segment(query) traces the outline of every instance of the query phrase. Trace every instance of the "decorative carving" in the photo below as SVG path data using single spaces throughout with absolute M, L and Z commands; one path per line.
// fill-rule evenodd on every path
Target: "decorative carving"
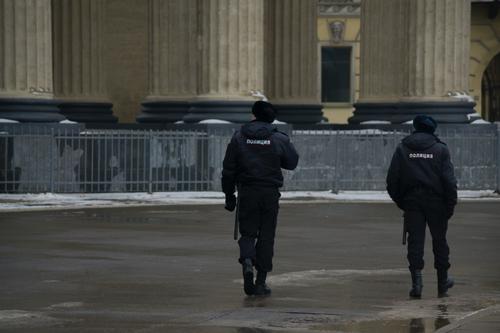
M 318 5 L 318 11 L 320 15 L 339 16 L 356 16 L 360 15 L 361 0 L 319 0 Z
M 329 24 L 330 29 L 333 42 L 338 43 L 344 40 L 345 23 L 341 21 L 334 21 Z

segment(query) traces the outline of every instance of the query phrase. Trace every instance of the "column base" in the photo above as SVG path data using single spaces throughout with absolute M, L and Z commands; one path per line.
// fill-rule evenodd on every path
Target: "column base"
M 0 118 L 13 120 L 21 122 L 59 122 L 66 119 L 65 116 L 60 113 L 60 109 L 58 107 L 58 102 L 52 99 L 19 98 L 0 98 Z
M 59 105 L 62 114 L 69 120 L 81 123 L 116 123 L 119 119 L 112 114 L 112 103 L 98 102 L 61 102 Z
M 252 117 L 251 109 L 255 101 L 216 101 L 196 101 L 192 102 L 188 112 L 183 119 L 185 123 L 196 123 L 203 120 L 214 119 L 228 121 L 234 123 L 244 123 L 250 121 Z
M 477 105 L 473 102 L 466 102 L 459 101 L 455 102 L 408 102 L 378 103 L 362 102 L 354 104 L 355 110 L 353 116 L 348 119 L 349 124 L 358 124 L 365 121 L 389 121 L 394 124 L 399 124 L 413 119 L 416 115 L 423 114 L 431 116 L 439 123 L 470 123 L 469 114 L 475 113 L 474 106 Z
M 173 123 L 179 121 L 181 121 L 188 111 L 190 106 L 190 103 L 186 101 L 146 101 L 141 104 L 142 106 L 142 113 L 135 118 L 138 123 Z
M 204 120 L 213 119 L 228 121 L 234 123 L 246 123 L 252 119 L 251 109 L 255 101 L 239 101 L 217 100 L 209 101 L 177 102 L 167 101 L 154 101 L 142 103 L 143 107 L 142 114 L 136 118 L 138 123 L 171 123 L 182 120 L 186 123 L 197 123 Z M 277 119 L 286 123 L 309 124 L 319 123 L 323 120 L 322 105 L 318 104 L 273 104 L 277 111 Z
M 323 106 L 320 104 L 273 104 L 277 112 L 277 119 L 280 121 L 292 124 L 313 124 L 320 123 L 323 119 L 323 114 L 322 110 Z

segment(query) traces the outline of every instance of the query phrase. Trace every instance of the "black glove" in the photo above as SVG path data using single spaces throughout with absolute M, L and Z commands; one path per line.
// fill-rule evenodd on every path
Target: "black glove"
M 447 209 L 446 213 L 446 217 L 448 221 L 451 217 L 452 217 L 454 213 L 454 209 L 452 207 L 451 209 Z
M 229 195 L 226 195 L 225 200 L 225 209 L 231 212 L 235 210 L 236 206 L 236 196 L 233 194 Z

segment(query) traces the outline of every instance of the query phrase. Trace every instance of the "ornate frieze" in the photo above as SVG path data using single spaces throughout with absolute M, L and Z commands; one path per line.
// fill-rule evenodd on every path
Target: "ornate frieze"
M 359 16 L 361 8 L 361 0 L 318 0 L 318 11 L 319 15 L 330 16 Z

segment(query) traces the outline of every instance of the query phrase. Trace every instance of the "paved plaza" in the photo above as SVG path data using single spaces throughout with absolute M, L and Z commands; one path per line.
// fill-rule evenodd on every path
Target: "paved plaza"
M 268 280 L 274 294 L 268 298 L 247 297 L 243 294 L 240 267 L 237 261 L 237 243 L 232 239 L 234 215 L 222 209 L 222 205 L 188 205 L 152 206 L 136 208 L 85 209 L 0 213 L 0 332 L 196 332 L 203 333 L 298 332 L 417 332 L 500 332 L 500 203 L 487 201 L 461 202 L 450 224 L 451 273 L 457 281 L 448 298 L 438 299 L 429 235 L 426 246 L 423 299 L 408 300 L 410 281 L 404 248 L 401 244 L 401 212 L 391 203 L 304 202 L 300 203 L 282 202 L 275 251 L 275 269 Z

